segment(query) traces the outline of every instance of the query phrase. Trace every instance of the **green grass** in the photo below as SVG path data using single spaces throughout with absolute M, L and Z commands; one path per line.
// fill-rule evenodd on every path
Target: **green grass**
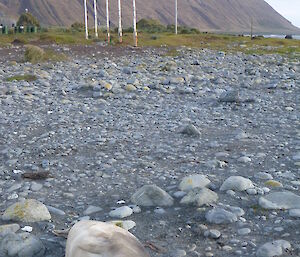
M 283 55 L 295 56 L 299 59 L 300 47 L 300 40 L 293 40 L 265 38 L 259 38 L 252 40 L 248 37 L 243 37 L 231 35 L 207 33 L 191 33 L 175 35 L 173 32 L 158 32 L 154 33 L 144 32 L 139 32 L 138 37 L 139 47 L 157 47 L 166 46 L 171 48 L 170 52 L 166 54 L 175 57 L 177 53 L 172 48 L 183 46 L 194 48 L 205 48 L 228 52 L 243 52 L 249 54 L 271 54 L 275 53 Z M 25 44 L 32 44 L 36 45 L 45 44 L 72 45 L 81 45 L 94 44 L 95 42 L 104 41 L 106 37 L 104 31 L 99 32 L 99 39 L 93 38 L 93 30 L 89 31 L 91 36 L 90 40 L 85 40 L 84 32 L 70 29 L 57 28 L 53 28 L 46 31 L 34 34 L 22 34 L 0 35 L 0 46 L 11 44 L 15 40 Z M 133 38 L 132 33 L 124 33 L 123 42 L 122 46 L 132 45 L 133 43 Z M 111 44 L 118 47 L 121 46 L 118 42 L 118 34 L 112 31 L 111 36 L 112 40 Z M 54 53 L 48 53 L 50 59 L 55 59 Z
M 31 82 L 36 80 L 37 78 L 36 76 L 28 74 L 24 74 L 26 75 L 17 75 L 7 78 L 6 77 L 6 81 L 10 82 L 15 81 L 24 81 Z
M 69 30 L 70 29 L 54 28 L 43 32 L 35 33 L 21 33 L 5 35 L 0 35 L 0 46 L 5 46 L 11 44 L 16 40 L 17 40 L 24 44 L 43 44 L 45 43 L 62 45 L 81 44 L 90 44 L 93 42 L 85 40 L 84 32 Z M 103 36 L 104 39 L 104 33 Z
M 285 54 L 289 55 L 295 53 L 300 53 L 300 40 L 273 39 L 269 39 L 251 40 L 250 37 L 242 37 L 229 35 L 211 34 L 196 34 L 176 35 L 169 33 L 163 33 L 156 37 L 153 37 L 153 35 L 145 33 L 139 33 L 139 46 L 146 46 L 159 47 L 163 45 L 170 47 L 174 47 L 183 46 L 195 48 L 207 48 L 221 51 L 230 52 L 238 52 L 236 51 L 252 54 L 270 54 L 272 53 Z M 124 42 L 130 44 L 132 40 L 130 35 L 126 34 Z

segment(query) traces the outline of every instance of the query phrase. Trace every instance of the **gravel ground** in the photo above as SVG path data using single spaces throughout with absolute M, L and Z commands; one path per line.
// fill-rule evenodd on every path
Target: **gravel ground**
M 144 206 L 140 203 L 141 212 L 137 211 L 125 218 L 135 222 L 136 226 L 130 230 L 145 245 L 151 256 L 300 256 L 300 250 L 300 192 L 300 136 L 299 107 L 300 59 L 290 59 L 277 55 L 245 55 L 241 53 L 228 54 L 211 50 L 179 49 L 177 57 L 167 56 L 167 49 L 117 49 L 100 46 L 81 51 L 75 48 L 54 48 L 72 56 L 68 62 L 58 63 L 33 64 L 10 61 L 22 59 L 23 46 L 15 46 L 9 49 L 0 49 L 0 212 L 4 212 L 10 205 L 25 199 L 35 199 L 47 206 L 51 214 L 51 221 L 0 220 L 0 225 L 17 223 L 22 228 L 40 240 L 45 248 L 44 256 L 64 256 L 65 238 L 54 235 L 51 231 L 69 228 L 78 220 L 89 219 L 104 221 L 115 220 L 109 213 L 117 207 L 128 206 L 134 209 L 132 195 L 142 186 L 155 184 L 174 198 L 173 206 Z M 217 194 L 218 200 L 208 201 L 205 193 L 205 204 L 194 203 L 186 204 L 180 203 L 181 198 L 191 190 L 178 187 L 183 178 L 195 174 L 203 175 L 210 181 L 204 187 Z M 290 206 L 287 197 L 275 197 L 281 202 L 263 204 L 263 199 L 273 193 L 287 191 L 295 194 Z M 35 74 L 38 79 L 32 82 L 5 82 L 5 78 L 21 74 Z M 217 222 L 216 217 L 208 218 L 209 210 L 221 210 L 221 223 Z M 49 172 L 48 178 L 38 180 L 26 177 L 41 172 Z M 273 244 L 260 248 L 264 244 L 275 240 L 284 240 L 285 244 Z M 86 211 L 89 206 L 101 207 L 89 216 Z M 231 176 L 242 176 L 232 183 L 222 184 Z M 225 210 L 232 214 L 233 220 L 224 219 Z M 191 177 L 193 187 L 197 188 L 198 179 Z M 0 242 L 0 257 L 4 248 Z

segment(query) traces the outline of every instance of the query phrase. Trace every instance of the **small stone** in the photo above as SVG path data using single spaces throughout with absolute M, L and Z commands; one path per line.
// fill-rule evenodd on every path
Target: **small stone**
M 249 134 L 245 133 L 247 132 L 241 131 L 240 132 L 239 131 L 235 137 L 236 139 L 240 140 L 245 139 L 249 139 L 250 138 Z
M 251 229 L 247 228 L 240 228 L 242 229 L 238 229 L 237 233 L 240 235 L 246 235 L 250 233 L 251 233 Z
M 260 179 L 264 179 L 271 180 L 273 179 L 273 176 L 270 174 L 265 172 L 260 172 L 256 174 L 253 176 Z
M 130 207 L 126 206 L 121 206 L 123 207 L 120 207 L 114 210 L 109 213 L 109 216 L 115 218 L 124 218 L 132 215 L 133 211 Z
M 300 218 L 300 209 L 292 209 L 290 210 L 289 211 L 289 216 L 293 217 L 294 218 Z
M 166 192 L 160 188 L 155 185 L 146 185 L 141 188 L 131 197 L 131 201 L 135 204 L 142 206 L 172 206 L 174 201 L 174 199 Z
M 251 158 L 247 157 L 248 156 L 244 156 L 239 158 L 238 159 L 237 161 L 241 163 L 247 163 L 251 162 Z
M 20 229 L 25 232 L 29 232 L 29 233 L 33 231 L 33 228 L 30 226 L 25 226 L 22 228 Z
M 74 199 L 75 197 L 73 193 L 65 192 L 64 191 L 63 196 L 69 199 Z
M 202 175 L 201 175 L 195 174 L 197 175 L 193 175 L 185 177 L 184 177 L 179 186 L 179 189 L 183 191 L 188 191 L 194 188 L 203 188 L 207 186 L 210 182 L 210 181 L 206 176 Z
M 189 125 L 185 125 L 181 130 L 180 133 L 185 135 L 197 137 L 201 135 L 201 132 L 192 124 L 187 124 Z
M 225 180 L 220 189 L 222 191 L 232 190 L 237 191 L 244 191 L 250 188 L 254 188 L 254 186 L 251 180 L 247 178 L 245 178 L 241 176 L 231 176 Z
M 242 208 L 234 206 L 228 206 L 226 207 L 225 208 L 225 209 L 233 213 L 238 217 L 240 217 L 244 215 L 245 213 L 245 212 Z
M 247 194 L 252 195 L 256 195 L 257 194 L 257 190 L 254 188 L 249 188 L 246 190 Z
M 233 213 L 220 208 L 216 208 L 207 212 L 205 217 L 208 222 L 215 224 L 225 224 L 232 223 L 237 221 L 237 216 Z
M 166 212 L 163 208 L 159 208 L 159 207 L 155 209 L 154 212 L 155 213 L 161 215 L 165 214 Z
M 43 188 L 43 185 L 35 182 L 32 182 L 31 186 L 31 190 L 34 191 L 38 191 Z
M 129 75 L 133 73 L 132 69 L 127 67 L 124 67 L 122 71 L 124 73 Z
M 235 90 L 232 90 L 222 93 L 219 99 L 219 102 L 232 103 L 236 102 L 237 103 L 241 101 L 239 95 L 239 91 Z
M 226 245 L 222 247 L 222 250 L 227 251 L 231 251 L 232 249 L 232 247 L 227 245 Z
M 101 207 L 93 206 L 92 205 L 88 207 L 83 213 L 85 215 L 90 215 L 96 213 L 97 213 L 103 210 Z
M 274 231 L 279 232 L 281 232 L 285 229 L 282 227 L 276 227 L 275 226 Z
M 280 182 L 273 180 L 269 180 L 265 182 L 265 184 L 264 182 L 265 186 L 274 187 L 283 187 L 283 186 Z
M 130 84 L 127 84 L 125 87 L 126 90 L 130 92 L 138 90 L 137 89 L 134 85 Z
M 170 256 L 175 257 L 181 257 L 186 256 L 186 251 L 184 250 L 178 249 L 173 251 L 172 251 L 170 255 Z
M 141 213 L 141 211 L 142 211 L 140 207 L 136 205 L 132 205 L 128 206 L 133 210 L 133 213 Z
M 180 202 L 182 204 L 193 204 L 198 206 L 199 207 L 200 207 L 206 204 L 210 204 L 216 202 L 218 199 L 218 194 L 209 189 L 205 188 L 195 188 L 189 192 Z
M 111 221 L 107 222 L 110 223 L 122 228 L 128 231 L 129 230 L 135 227 L 136 225 L 136 223 L 134 221 L 130 220 L 123 220 L 125 221 L 119 220 L 113 220 L 115 221 Z
M 21 188 L 22 186 L 22 184 L 20 183 L 16 183 L 18 184 L 15 184 L 8 189 L 6 191 L 10 193 L 11 192 L 15 191 Z
M 0 235 L 11 233 L 15 233 L 16 232 L 20 229 L 20 225 L 18 224 L 9 224 L 5 225 L 1 225 L 0 228 Z
M 299 152 L 292 157 L 294 161 L 300 161 L 300 152 Z
M 271 257 L 280 256 L 284 254 L 285 254 L 286 250 L 287 250 L 291 249 L 291 245 L 288 241 L 282 240 L 276 240 L 278 241 L 269 242 L 261 246 L 256 253 L 256 256 L 259 257 Z
M 236 192 L 235 194 L 235 191 L 231 190 L 227 190 L 226 193 L 227 194 L 231 196 L 235 196 Z
M 51 219 L 51 216 L 46 206 L 40 202 L 36 200 L 32 199 L 29 199 L 24 201 L 18 202 L 14 204 L 7 208 L 2 217 L 3 220 L 12 220 L 16 221 L 29 222 L 46 221 Z
M 178 191 L 174 193 L 173 192 L 173 196 L 176 198 L 181 198 L 183 197 L 188 193 L 183 191 Z
M 108 83 L 105 83 L 104 86 L 104 88 L 108 89 L 106 90 L 111 90 L 112 89 L 112 85 Z
M 46 206 L 48 210 L 51 214 L 62 216 L 66 215 L 66 213 L 64 211 L 54 207 L 50 206 Z
M 221 236 L 221 232 L 220 231 L 215 229 L 212 229 L 204 232 L 204 236 L 207 237 L 214 239 L 217 239 Z

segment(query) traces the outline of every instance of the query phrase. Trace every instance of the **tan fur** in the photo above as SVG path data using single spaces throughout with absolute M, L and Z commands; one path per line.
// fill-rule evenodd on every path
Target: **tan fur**
M 121 228 L 111 224 L 95 221 L 80 221 L 72 227 L 69 233 L 66 248 L 66 253 L 65 257 L 150 257 L 141 244 L 132 234 Z

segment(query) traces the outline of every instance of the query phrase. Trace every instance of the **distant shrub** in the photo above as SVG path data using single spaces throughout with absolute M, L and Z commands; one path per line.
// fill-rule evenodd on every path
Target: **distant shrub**
M 160 21 L 153 19 L 142 19 L 138 21 L 137 26 L 138 31 L 140 31 L 148 33 L 162 33 L 167 32 L 174 33 L 175 29 L 175 25 L 171 24 L 171 25 L 164 26 L 164 25 L 160 23 Z M 184 26 L 178 26 L 178 33 L 181 34 L 200 34 L 200 32 L 198 29 L 186 27 Z M 124 32 L 130 33 L 133 32 L 133 28 L 132 27 L 124 29 Z M 117 27 L 115 31 L 116 33 L 117 31 Z
M 200 31 L 198 29 L 186 27 L 187 26 L 179 26 L 178 29 L 178 33 L 181 34 L 200 34 Z M 175 27 L 174 28 L 175 30 Z
M 138 30 L 147 32 L 151 33 L 164 32 L 166 31 L 166 27 L 159 22 L 158 20 L 150 19 L 141 19 L 137 24 L 137 28 Z
M 46 61 L 52 61 L 57 62 L 66 60 L 68 58 L 63 54 L 57 53 L 53 51 L 45 51 L 41 48 L 33 45 L 28 45 L 27 44 L 25 53 L 24 58 L 26 62 L 37 63 L 43 62 Z
M 35 17 L 30 13 L 22 13 L 17 22 L 17 26 L 33 26 L 40 27 L 40 24 L 36 17 Z
M 44 60 L 45 52 L 44 50 L 39 47 L 32 45 L 28 45 L 26 46 L 25 57 L 25 61 L 28 62 L 36 63 Z
M 131 27 L 123 29 L 123 32 L 126 33 L 133 33 L 134 29 L 133 31 L 133 27 Z
M 72 24 L 71 27 L 73 30 L 80 31 L 78 32 L 84 31 L 85 27 L 85 25 L 84 24 L 79 22 L 76 22 Z

